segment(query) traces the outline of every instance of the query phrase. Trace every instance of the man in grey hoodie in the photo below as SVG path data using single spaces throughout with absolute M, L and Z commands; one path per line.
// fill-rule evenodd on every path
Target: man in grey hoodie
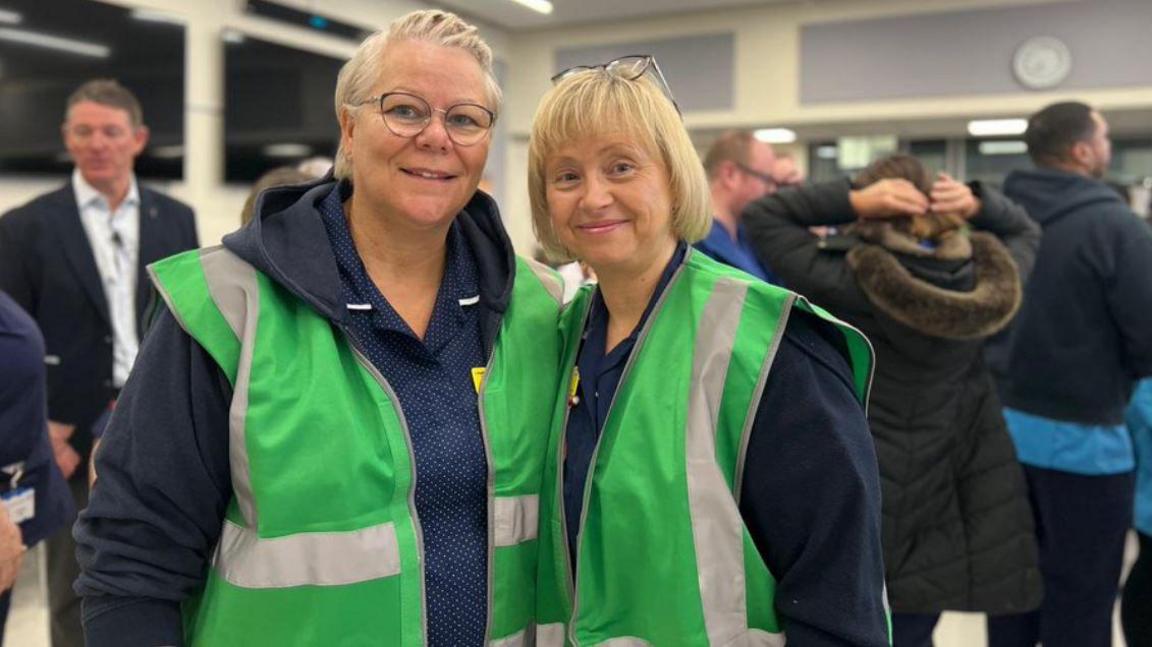
M 1136 379 L 1152 374 L 1152 230 L 1135 217 L 1118 194 L 1101 181 L 1112 157 L 1107 123 L 1097 110 L 1078 102 L 1053 103 L 1030 117 L 1026 138 L 1036 168 L 1009 174 L 1004 194 L 1026 208 L 1043 229 L 1043 238 L 1000 374 L 1005 416 L 1027 478 L 1039 542 L 1046 597 L 1038 612 L 989 619 L 989 647 L 1029 645 L 1092 647 L 1111 644 L 1111 619 L 1121 568 L 1124 543 L 1132 512 L 1134 453 L 1123 415 Z

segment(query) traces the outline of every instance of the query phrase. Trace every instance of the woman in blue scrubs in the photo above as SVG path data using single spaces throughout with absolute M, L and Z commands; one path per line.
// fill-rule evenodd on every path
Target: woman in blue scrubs
M 0 429 L 0 490 L 4 500 L 7 519 L 0 522 L 0 590 L 7 589 L 0 596 L 0 639 L 7 618 L 11 595 L 10 586 L 17 573 L 25 548 L 34 545 L 58 529 L 72 514 L 72 501 L 63 478 L 54 461 L 47 431 L 44 355 L 44 342 L 35 322 L 7 294 L 0 292 Z

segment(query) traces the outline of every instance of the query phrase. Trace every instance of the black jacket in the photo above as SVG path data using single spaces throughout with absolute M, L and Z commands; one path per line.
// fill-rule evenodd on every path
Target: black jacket
M 879 457 L 883 499 L 883 539 L 889 599 L 894 612 L 923 613 L 957 610 L 1009 613 L 1036 608 L 1041 593 L 1035 540 L 1023 477 L 1001 415 L 999 401 L 982 357 L 982 339 L 1006 323 L 1019 301 L 1018 265 L 1029 266 L 1040 232 L 1021 209 L 994 192 L 975 186 L 984 208 L 970 223 L 1003 239 L 1017 261 L 991 235 L 973 235 L 971 260 L 916 259 L 848 238 L 843 246 L 826 245 L 806 230 L 809 226 L 852 223 L 857 219 L 848 199 L 850 184 L 840 181 L 784 191 L 751 204 L 743 219 L 756 250 L 788 286 L 861 329 L 873 343 L 878 358 L 868 417 Z
M 1043 241 L 1037 255 L 1035 271 L 1026 285 L 1023 306 L 1013 328 L 1011 350 L 1000 381 L 1005 405 L 1039 416 L 1084 424 L 1120 425 L 1136 379 L 1152 375 L 1152 230 L 1132 213 L 1118 194 L 1102 182 L 1062 171 L 1039 169 L 1013 172 L 1005 182 L 1005 193 L 1021 204 L 1043 229 Z
M 91 445 L 90 427 L 113 399 L 113 355 L 111 317 L 92 250 L 81 220 L 72 186 L 70 182 L 58 190 L 44 194 L 0 217 L 0 289 L 5 291 L 36 320 L 44 337 L 46 350 L 49 420 L 75 425 L 76 430 L 69 442 L 85 458 Z M 137 330 L 144 331 L 143 322 L 151 292 L 144 266 L 154 261 L 199 246 L 192 209 L 180 202 L 140 185 L 140 222 L 136 296 Z

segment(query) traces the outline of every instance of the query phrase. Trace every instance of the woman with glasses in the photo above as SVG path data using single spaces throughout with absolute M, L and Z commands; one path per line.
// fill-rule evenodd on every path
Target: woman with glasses
M 269 189 L 256 200 L 254 220 L 217 247 L 172 257 L 149 268 L 164 303 L 121 398 L 97 457 L 99 476 L 91 504 L 78 526 L 88 645 L 460 645 L 521 644 L 532 631 L 538 498 L 552 397 L 557 387 L 559 280 L 514 255 L 493 199 L 477 190 L 500 102 L 489 49 L 471 25 L 442 10 L 411 13 L 365 41 L 339 74 L 334 102 L 342 133 L 334 175 L 307 185 Z
M 650 57 L 630 57 L 560 74 L 536 113 L 529 150 L 529 183 L 535 231 L 550 255 L 586 262 L 599 276 L 599 285 L 582 288 L 563 315 L 564 361 L 541 503 L 538 643 L 658 645 L 887 645 L 876 460 L 863 411 L 871 370 L 871 351 L 865 338 L 795 295 L 716 262 L 690 248 L 710 226 L 708 189 L 702 168 L 661 74 Z

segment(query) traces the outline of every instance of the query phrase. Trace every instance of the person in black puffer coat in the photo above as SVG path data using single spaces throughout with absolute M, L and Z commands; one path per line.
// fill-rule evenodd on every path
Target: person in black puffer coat
M 1035 536 L 1025 483 L 1001 414 L 1001 406 L 982 354 L 983 341 L 1008 323 L 1021 304 L 1021 273 L 1030 271 L 1041 233 L 1023 210 L 986 186 L 961 184 L 942 174 L 934 183 L 918 160 L 902 154 L 876 161 L 857 177 L 854 185 L 840 181 L 785 190 L 749 205 L 743 217 L 755 250 L 788 286 L 862 330 L 876 347 L 877 364 L 868 413 L 882 475 L 884 556 L 895 647 L 929 644 L 941 611 L 954 610 L 1004 614 L 1037 608 L 1042 595 Z M 809 227 L 844 226 L 844 233 L 820 239 Z

